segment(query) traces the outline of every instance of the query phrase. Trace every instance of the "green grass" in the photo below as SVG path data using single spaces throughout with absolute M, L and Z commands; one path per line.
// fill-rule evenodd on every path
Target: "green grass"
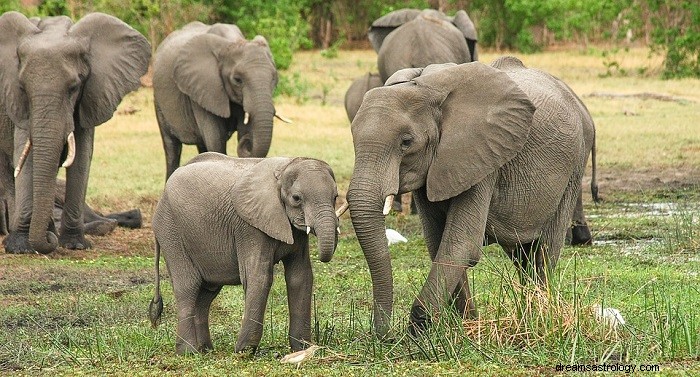
M 430 265 L 417 216 L 390 215 L 386 224 L 407 236 L 410 242 L 391 246 L 395 291 L 395 310 L 391 341 L 380 342 L 371 335 L 371 284 L 366 264 L 347 215 L 343 218 L 341 239 L 332 263 L 321 264 L 312 250 L 315 279 L 313 322 L 314 342 L 324 347 L 302 368 L 278 364 L 279 357 L 288 352 L 286 296 L 281 266 L 277 266 L 274 286 L 270 294 L 261 348 L 256 356 L 233 354 L 242 315 L 243 295 L 241 287 L 226 287 L 212 306 L 211 327 L 215 350 L 205 355 L 179 357 L 174 354 L 175 309 L 171 288 L 166 278 L 162 285 L 165 304 L 162 324 L 154 330 L 147 319 L 147 307 L 153 293 L 153 241 L 149 220 L 162 190 L 165 166 L 149 88 L 128 96 L 119 109 L 136 108 L 134 115 L 117 114 L 109 123 L 98 128 L 89 189 L 89 203 L 105 211 L 140 207 L 147 223 L 143 230 L 118 230 L 106 237 L 93 237 L 94 250 L 82 252 L 59 250 L 47 256 L 0 255 L 0 374 L 33 375 L 299 375 L 322 376 L 377 375 L 474 375 L 507 376 L 554 374 L 554 365 L 621 361 L 626 364 L 661 364 L 661 375 L 692 375 L 700 372 L 700 273 L 700 189 L 697 185 L 700 162 L 700 105 L 700 80 L 662 81 L 645 75 L 659 65 L 641 49 L 614 56 L 629 74 L 604 77 L 606 57 L 594 49 L 559 51 L 522 56 L 525 63 L 558 75 L 583 97 L 598 125 L 599 180 L 604 201 L 596 206 L 586 198 L 586 210 L 597 242 L 593 247 L 565 247 L 548 291 L 539 291 L 532 285 L 520 286 L 513 266 L 498 247 L 487 247 L 479 264 L 468 273 L 481 318 L 466 322 L 445 309 L 428 335 L 416 340 L 406 336 L 409 306 L 425 280 Z M 342 107 L 344 92 L 353 78 L 375 69 L 373 51 L 339 51 L 337 58 L 325 58 L 315 51 L 298 53 L 287 75 L 297 95 L 277 98 L 277 111 L 294 120 L 294 125 L 276 124 L 271 155 L 302 155 L 326 159 L 334 169 L 341 194 L 345 193 L 354 165 L 350 127 Z M 628 324 L 615 330 L 595 320 L 593 305 L 619 308 Z M 684 98 L 683 102 L 664 102 L 651 99 L 586 97 L 595 92 L 624 94 L 650 92 Z M 188 145 L 183 161 L 195 155 L 197 149 Z M 497 54 L 483 51 L 482 61 L 490 62 Z M 232 139 L 228 150 L 236 150 Z

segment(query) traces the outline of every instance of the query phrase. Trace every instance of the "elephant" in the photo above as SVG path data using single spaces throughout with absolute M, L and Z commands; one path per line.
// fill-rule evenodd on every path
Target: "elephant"
M 385 83 L 377 73 L 368 73 L 354 80 L 346 92 L 344 99 L 344 105 L 349 121 L 352 122 L 362 102 L 365 93 L 371 89 L 381 86 Z
M 104 215 L 90 207 L 87 203 L 84 204 L 83 219 L 85 234 L 92 235 L 102 236 L 106 235 L 112 231 L 118 226 L 133 229 L 141 228 L 143 224 L 141 211 L 137 208 L 126 211 L 110 213 Z M 60 228 L 60 223 L 65 203 L 66 182 L 62 179 L 56 179 L 56 191 L 54 201 L 53 220 L 55 229 Z
M 391 262 L 384 233 L 384 217 L 395 194 L 413 192 L 432 264 L 429 274 L 410 311 L 409 331 L 416 335 L 428 327 L 443 305 L 452 306 L 461 316 L 477 317 L 465 270 L 478 264 L 484 242 L 497 242 L 516 265 L 523 282 L 529 278 L 545 285 L 548 274 L 556 265 L 581 187 L 586 151 L 583 122 L 586 117 L 573 93 L 558 80 L 541 71 L 527 68 L 516 57 L 501 57 L 490 66 L 479 62 L 435 65 L 399 70 L 381 87 L 368 92 L 351 126 L 355 156 L 355 164 L 347 195 L 353 227 L 368 264 L 373 285 L 375 333 L 383 337 L 388 334 L 393 307 L 393 290 Z
M 378 55 L 378 67 L 381 79 L 384 83 L 392 74 L 401 69 L 406 68 L 424 67 L 430 64 L 445 63 L 465 63 L 478 60 L 476 48 L 477 36 L 476 28 L 464 9 L 459 11 L 452 17 L 446 16 L 443 12 L 431 9 L 420 10 L 416 9 L 401 9 L 389 13 L 374 21 L 369 29 L 368 34 L 371 44 Z
M 338 218 L 348 206 L 343 206 L 334 213 L 337 190 L 333 171 L 325 162 L 309 158 L 234 158 L 212 151 L 197 156 L 186 165 L 176 170 L 166 183 L 165 190 L 154 213 L 152 225 L 156 241 L 155 255 L 156 287 L 149 309 L 150 322 L 156 327 L 163 310 L 159 272 L 159 254 L 163 254 L 173 287 L 178 317 L 176 349 L 177 354 L 207 351 L 213 349 L 209 329 L 209 311 L 211 303 L 224 285 L 243 285 L 245 300 L 244 317 L 235 348 L 236 352 L 255 351 L 262 336 L 264 312 L 273 277 L 273 264 L 283 261 L 289 308 L 289 343 L 293 350 L 305 349 L 310 339 L 311 303 L 313 278 L 309 252 L 309 234 L 314 233 L 318 239 L 319 258 L 323 263 L 331 260 L 338 241 Z
M 60 246 L 70 249 L 89 249 L 92 245 L 84 236 L 83 217 L 85 197 L 93 151 L 94 128 L 110 119 L 124 96 L 140 87 L 140 77 L 146 73 L 151 54 L 150 44 L 139 32 L 115 17 L 100 13 L 90 13 L 75 23 L 67 17 L 61 16 L 30 20 L 20 13 L 12 11 L 0 15 L 0 85 L 0 135 L 12 135 L 12 144 L 7 139 L 1 144 L 4 154 L 11 156 L 15 179 L 14 211 L 16 220 L 4 242 L 6 252 L 14 253 L 38 252 L 46 254 Z M 66 195 L 59 236 L 49 228 L 54 202 L 55 184 L 59 166 L 66 167 Z M 2 183 L 12 181 L 7 161 L 2 161 Z
M 226 153 L 226 143 L 237 130 L 238 142 L 237 153 L 239 157 L 265 157 L 270 149 L 274 116 L 284 121 L 289 121 L 275 113 L 272 96 L 278 81 L 278 75 L 271 51 L 265 38 L 259 35 L 248 42 L 237 26 L 228 24 L 206 25 L 200 22 L 193 22 L 172 33 L 159 45 L 154 57 L 153 83 L 156 115 L 166 156 L 166 180 L 180 164 L 182 144 L 196 145 L 200 153 L 208 151 Z

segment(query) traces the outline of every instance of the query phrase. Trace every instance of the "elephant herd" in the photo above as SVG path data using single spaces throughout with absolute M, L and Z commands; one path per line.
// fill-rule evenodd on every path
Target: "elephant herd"
M 450 17 L 436 10 L 401 9 L 377 19 L 369 29 L 369 39 L 377 54 L 378 74 L 370 73 L 352 82 L 344 100 L 351 127 L 355 163 L 344 206 L 335 210 L 338 191 L 333 170 L 326 162 L 309 158 L 266 157 L 272 141 L 273 118 L 286 119 L 275 112 L 272 95 L 279 78 L 267 40 L 259 35 L 248 41 L 235 25 L 193 22 L 170 34 L 151 57 L 151 46 L 141 34 L 114 16 L 93 12 L 75 23 L 67 17 L 29 18 L 15 11 L 0 15 L 0 194 L 7 204 L 5 250 L 9 253 L 50 253 L 58 247 L 81 249 L 92 247 L 85 236 L 90 220 L 104 219 L 84 204 L 96 127 L 110 119 L 124 96 L 140 87 L 140 78 L 152 63 L 155 110 L 166 158 L 166 186 L 151 220 L 155 241 L 156 289 L 148 314 L 155 327 L 163 310 L 158 262 L 162 253 L 168 269 L 177 307 L 177 353 L 201 352 L 213 348 L 209 330 L 209 307 L 224 285 L 242 285 L 245 292 L 244 316 L 235 351 L 255 350 L 259 344 L 274 263 L 283 262 L 289 305 L 289 344 L 294 351 L 310 346 L 312 281 L 308 234 L 317 236 L 320 261 L 330 262 L 338 241 L 338 219 L 349 206 L 352 224 L 369 268 L 374 296 L 373 322 L 378 337 L 389 333 L 393 309 L 393 279 L 384 221 L 398 195 L 412 193 L 432 264 L 426 280 L 410 309 L 409 330 L 415 336 L 425 330 L 443 307 L 452 307 L 461 316 L 474 318 L 477 314 L 465 271 L 479 262 L 483 244 L 498 243 L 512 260 L 522 279 L 545 284 L 567 238 L 573 245 L 592 242 L 583 211 L 581 182 L 590 154 L 593 165 L 592 193 L 597 198 L 595 175 L 595 125 L 585 105 L 565 83 L 544 71 L 527 68 L 519 59 L 506 55 L 487 65 L 477 61 L 477 31 L 464 10 Z M 200 154 L 180 168 L 181 144 L 196 145 Z M 58 168 L 66 167 L 65 195 L 55 198 Z M 226 142 L 237 133 L 237 158 L 227 156 Z M 61 201 L 60 221 L 54 224 L 52 217 L 56 201 Z

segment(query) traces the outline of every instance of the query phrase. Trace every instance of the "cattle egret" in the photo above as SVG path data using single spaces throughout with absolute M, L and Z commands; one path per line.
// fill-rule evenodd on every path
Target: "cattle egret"
M 402 242 L 407 242 L 408 240 L 398 232 L 395 230 L 387 228 L 386 231 L 386 237 L 389 245 Z
M 304 350 L 291 353 L 284 356 L 280 361 L 282 363 L 287 363 L 296 364 L 298 369 L 301 363 L 313 357 L 315 351 L 322 347 L 315 345 L 313 345 L 308 348 Z
M 594 309 L 596 317 L 599 321 L 607 324 L 613 328 L 617 328 L 617 326 L 625 324 L 625 321 L 618 309 L 607 307 L 609 308 L 604 308 L 599 305 L 595 305 Z

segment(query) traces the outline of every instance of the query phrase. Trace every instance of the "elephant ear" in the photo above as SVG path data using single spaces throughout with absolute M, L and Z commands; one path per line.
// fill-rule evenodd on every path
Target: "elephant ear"
M 477 61 L 478 59 L 476 50 L 477 34 L 475 26 L 472 21 L 464 10 L 459 10 L 455 15 L 452 20 L 452 22 L 460 31 L 464 36 L 466 40 L 470 53 L 472 61 Z
M 0 112 L 5 111 L 14 124 L 22 128 L 27 128 L 28 116 L 28 100 L 25 93 L 20 89 L 19 76 L 19 58 L 17 54 L 17 48 L 21 41 L 26 37 L 40 32 L 36 25 L 19 12 L 12 11 L 0 15 L 0 63 L 0 107 Z
M 406 23 L 414 19 L 421 14 L 422 10 L 414 9 L 401 9 L 389 13 L 375 20 L 370 27 L 368 31 L 368 37 L 373 48 L 378 53 L 384 40 L 389 33 Z
M 69 31 L 69 35 L 76 38 L 85 38 L 89 48 L 89 57 L 90 73 L 84 84 L 82 95 L 78 108 L 80 123 L 83 127 L 93 127 L 101 124 L 110 119 L 124 96 L 140 87 L 140 78 L 147 72 L 151 53 L 151 46 L 144 36 L 127 24 L 115 17 L 101 13 L 91 13 L 82 18 Z
M 418 77 L 432 74 L 441 71 L 446 68 L 457 66 L 457 63 L 442 63 L 438 64 L 432 64 L 424 68 L 408 68 L 402 69 L 396 72 L 391 76 L 387 80 L 385 86 L 389 86 L 412 81 L 413 80 Z
M 428 65 L 422 75 L 414 80 L 417 85 L 426 87 L 437 92 L 441 92 L 444 99 L 440 105 L 441 116 L 440 123 L 440 139 L 427 175 L 427 193 L 429 201 L 442 201 L 462 193 L 482 180 L 516 156 L 528 138 L 532 124 L 535 108 L 526 95 L 507 74 L 482 63 L 474 62 L 437 70 Z
M 176 61 L 174 71 L 175 81 L 179 89 L 199 105 L 208 111 L 222 118 L 230 118 L 230 111 L 229 98 L 226 92 L 220 73 L 218 60 L 219 52 L 233 42 L 216 34 L 207 33 L 194 36 L 186 43 Z M 245 43 L 245 39 L 239 39 L 237 43 Z
M 291 160 L 288 158 L 276 157 L 263 159 L 259 163 L 243 172 L 233 186 L 231 195 L 235 211 L 244 221 L 273 238 L 288 244 L 293 244 L 293 238 L 291 224 L 280 196 L 280 186 L 277 178 Z

